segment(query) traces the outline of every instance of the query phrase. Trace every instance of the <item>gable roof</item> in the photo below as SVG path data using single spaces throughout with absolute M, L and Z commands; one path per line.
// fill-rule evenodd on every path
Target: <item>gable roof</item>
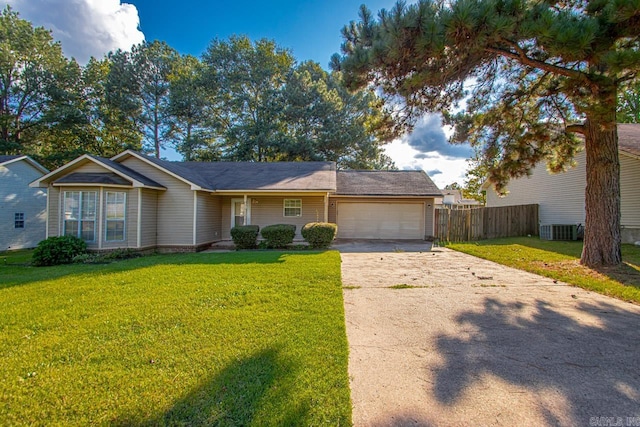
M 44 174 L 46 174 L 50 171 L 44 167 L 30 157 L 25 155 L 0 155 L 0 165 L 7 165 L 16 162 L 24 160 L 37 170 Z
M 406 170 L 399 171 L 337 171 L 337 188 L 336 195 L 361 196 L 417 196 L 442 197 L 442 193 L 424 171 Z
M 267 191 L 336 191 L 335 163 L 331 162 L 185 162 L 181 163 L 192 172 L 197 174 L 207 182 L 209 188 L 216 191 L 260 190 Z
M 215 162 L 181 162 L 162 160 L 133 151 L 128 150 L 115 156 L 110 160 L 117 162 L 132 156 L 155 166 L 159 169 L 191 185 L 192 189 L 216 192 L 251 191 L 335 191 L 336 187 L 335 178 L 335 162 L 233 162 L 229 161 Z
M 617 124 L 619 151 L 635 156 L 640 158 L 640 124 Z
M 136 187 L 147 187 L 155 189 L 166 189 L 162 185 L 127 167 L 109 159 L 85 154 L 32 182 L 30 185 L 36 187 L 45 187 L 51 182 L 65 184 L 70 184 L 72 183 L 120 185 L 130 185 Z M 109 171 L 104 173 L 66 173 L 73 171 L 74 168 L 89 162 L 97 164 Z

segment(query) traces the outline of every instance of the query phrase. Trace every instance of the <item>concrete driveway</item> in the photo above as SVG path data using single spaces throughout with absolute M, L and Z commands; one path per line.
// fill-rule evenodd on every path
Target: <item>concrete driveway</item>
M 357 242 L 342 242 L 335 246 L 341 252 L 347 332 L 350 349 L 349 370 L 352 393 L 354 426 L 564 425 L 640 425 L 640 307 L 443 248 L 428 248 L 400 243 L 357 247 Z

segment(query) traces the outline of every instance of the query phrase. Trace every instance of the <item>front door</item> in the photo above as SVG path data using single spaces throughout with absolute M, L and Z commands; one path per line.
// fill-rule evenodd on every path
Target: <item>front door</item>
M 251 200 L 247 199 L 247 204 L 244 203 L 244 199 L 231 199 L 231 227 L 246 225 L 250 223 L 250 201 Z

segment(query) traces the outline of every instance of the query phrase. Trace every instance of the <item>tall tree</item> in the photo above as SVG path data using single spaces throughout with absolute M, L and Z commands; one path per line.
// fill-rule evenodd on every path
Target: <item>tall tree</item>
M 309 61 L 296 66 L 289 74 L 284 91 L 284 105 L 283 118 L 286 129 L 285 138 L 287 142 L 283 148 L 283 155 L 288 160 L 328 160 L 335 161 L 340 169 L 365 169 L 393 167 L 393 163 L 383 152 L 382 146 L 396 136 L 392 131 L 393 124 L 390 115 L 385 112 L 379 98 L 369 88 L 351 93 L 344 88 L 340 73 L 329 74 L 316 63 Z
M 31 154 L 39 132 L 48 125 L 47 120 L 53 116 L 49 114 L 57 88 L 56 79 L 66 73 L 68 61 L 63 57 L 60 44 L 54 42 L 49 31 L 41 27 L 34 28 L 31 23 L 20 18 L 8 5 L 0 14 L 0 153 L 18 153 Z
M 221 150 L 224 157 L 232 160 L 255 161 L 277 160 L 277 146 L 282 130 L 282 123 L 279 119 L 283 107 L 281 90 L 285 83 L 286 76 L 294 62 L 292 55 L 287 51 L 277 46 L 273 41 L 264 39 L 252 42 L 246 37 L 233 36 L 227 41 L 213 40 L 203 56 L 203 61 L 206 68 L 204 81 L 213 105 L 225 105 L 219 109 L 218 131 L 222 143 Z
M 219 150 L 215 147 L 217 125 L 215 121 L 219 114 L 216 109 L 216 101 L 210 102 L 203 81 L 203 75 L 204 67 L 198 59 L 190 55 L 184 55 L 177 60 L 170 78 L 170 85 L 168 111 L 169 117 L 173 131 L 171 135 L 171 141 L 176 150 L 183 155 L 186 161 L 198 160 L 217 160 L 220 156 Z
M 403 117 L 411 123 L 412 113 L 419 111 L 449 111 L 466 96 L 464 82 L 473 81 L 474 85 L 466 110 L 474 116 L 470 137 L 475 144 L 482 144 L 489 157 L 497 160 L 489 168 L 489 176 L 499 190 L 509 178 L 526 174 L 539 161 L 546 160 L 553 171 L 567 166 L 581 143 L 575 134 L 583 135 L 587 161 L 587 180 L 585 194 L 586 216 L 585 237 L 581 263 L 591 266 L 620 264 L 621 260 L 619 166 L 616 126 L 616 94 L 620 85 L 634 78 L 640 67 L 640 4 L 631 1 L 573 0 L 532 2 L 520 0 L 453 0 L 449 2 L 422 0 L 410 6 L 400 2 L 390 11 L 381 11 L 376 20 L 365 6 L 361 10 L 360 21 L 344 28 L 343 57 L 335 57 L 331 62 L 343 70 L 351 87 L 359 87 L 375 82 L 395 101 L 401 100 L 404 107 L 395 110 L 410 113 Z
M 147 149 L 159 158 L 165 142 L 171 140 L 174 130 L 169 119 L 169 100 L 170 78 L 179 56 L 177 52 L 165 43 L 156 40 L 152 42 L 145 42 L 133 47 L 131 54 L 132 67 L 138 87 L 138 96 L 141 103 L 140 121 L 144 134 L 144 142 Z

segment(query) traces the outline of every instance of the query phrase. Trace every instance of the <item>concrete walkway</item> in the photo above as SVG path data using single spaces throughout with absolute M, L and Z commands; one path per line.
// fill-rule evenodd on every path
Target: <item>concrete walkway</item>
M 432 252 L 401 243 L 395 245 L 365 246 L 359 251 L 356 242 L 342 242 L 342 266 L 347 332 L 350 348 L 349 372 L 351 381 L 354 426 L 567 425 L 640 425 L 640 307 L 443 248 L 434 248 Z

